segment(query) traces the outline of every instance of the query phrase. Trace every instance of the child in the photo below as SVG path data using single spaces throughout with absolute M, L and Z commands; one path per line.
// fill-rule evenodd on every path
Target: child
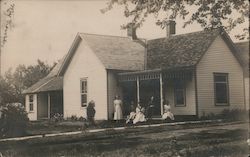
M 89 122 L 93 125 L 95 125 L 95 120 L 94 119 L 96 111 L 94 107 L 95 107 L 95 103 L 92 99 L 88 104 L 87 109 L 87 118 Z

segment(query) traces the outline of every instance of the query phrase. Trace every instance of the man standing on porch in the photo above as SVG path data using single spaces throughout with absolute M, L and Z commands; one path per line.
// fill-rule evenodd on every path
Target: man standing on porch
M 151 96 L 151 97 L 146 110 L 146 117 L 149 119 L 151 119 L 154 113 L 154 96 Z

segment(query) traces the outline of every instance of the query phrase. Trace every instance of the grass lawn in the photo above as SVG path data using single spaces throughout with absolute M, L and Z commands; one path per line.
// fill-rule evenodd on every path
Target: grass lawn
M 103 121 L 96 121 L 97 125 L 96 126 L 92 126 L 88 125 L 88 122 L 80 121 L 68 121 L 54 122 L 46 121 L 30 122 L 27 129 L 26 135 L 36 135 L 43 134 L 56 133 L 73 131 L 77 131 L 87 129 L 91 129 L 110 128 L 119 127 L 130 126 L 134 126 L 131 124 L 126 124 L 124 119 L 118 122 L 117 122 L 109 120 L 110 121 L 105 120 Z M 160 120 L 148 120 L 147 122 L 141 123 L 140 124 L 140 125 L 155 124 L 166 123 L 166 121 Z M 177 117 L 177 119 L 173 122 L 184 121 L 183 119 Z M 197 120 L 198 119 L 191 118 L 187 119 L 186 117 L 185 121 Z
M 226 123 L 222 124 L 199 124 L 155 127 L 145 128 L 128 128 L 124 130 L 113 130 L 111 129 L 104 132 L 92 133 L 83 132 L 82 134 L 69 136 L 46 137 L 38 139 L 33 139 L 15 142 L 13 141 L 4 142 L 0 143 L 0 152 L 2 152 L 5 157 L 9 157 L 16 156 L 21 157 L 25 156 L 29 157 L 64 157 L 83 157 L 88 156 L 127 157 L 147 156 L 160 157 L 176 156 L 197 157 L 223 156 L 232 157 L 245 157 L 248 152 L 248 147 L 246 141 L 248 132 L 246 123 Z

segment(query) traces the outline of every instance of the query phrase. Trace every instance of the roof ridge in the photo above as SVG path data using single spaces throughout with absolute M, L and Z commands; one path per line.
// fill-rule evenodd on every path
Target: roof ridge
M 249 43 L 250 41 L 249 40 L 247 41 L 237 41 L 233 43 L 235 44 L 240 44 L 245 43 Z
M 106 36 L 110 37 L 114 37 L 125 38 L 130 38 L 126 36 L 120 36 L 112 35 L 102 34 L 88 33 L 79 32 L 79 34 L 84 35 L 88 35 L 101 36 L 108 37 Z
M 122 36 L 112 35 L 102 34 L 88 33 L 79 32 L 80 35 L 90 35 L 97 36 L 110 37 L 119 38 L 123 38 L 130 39 L 131 37 L 126 36 Z M 131 39 L 131 41 L 146 40 L 148 39 L 142 38 L 138 38 L 134 40 Z
M 187 32 L 189 33 L 179 34 L 173 35 L 168 38 L 164 37 L 152 39 L 146 40 L 148 41 L 152 41 L 160 39 L 172 39 L 174 37 L 179 37 L 180 36 L 194 34 L 199 33 L 207 31 L 212 31 L 210 30 L 201 30 L 202 31 Z M 218 29 L 213 29 L 216 30 Z

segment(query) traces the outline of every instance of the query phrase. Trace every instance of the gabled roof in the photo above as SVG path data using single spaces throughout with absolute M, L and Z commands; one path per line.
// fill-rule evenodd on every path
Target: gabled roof
M 90 47 L 100 60 L 102 62 L 106 69 L 123 70 L 143 70 L 144 68 L 144 55 L 145 49 L 143 45 L 141 45 L 139 41 L 133 40 L 128 37 L 109 36 L 105 35 L 99 35 L 80 33 L 80 36 L 87 42 Z
M 88 45 L 102 63 L 106 69 L 133 71 L 139 71 L 144 70 L 145 51 L 147 55 L 147 70 L 156 69 L 166 70 L 171 69 L 186 68 L 195 66 L 200 60 L 217 36 L 221 35 L 221 36 L 227 44 L 236 58 L 240 63 L 247 58 L 243 57 L 240 57 L 239 52 L 235 45 L 225 31 L 217 29 L 213 30 L 196 32 L 185 34 L 172 36 L 167 39 L 165 38 L 161 38 L 147 41 L 139 40 L 134 41 L 127 37 L 110 36 L 79 33 L 76 37 L 68 53 L 44 79 L 42 79 L 22 93 L 35 93 L 45 91 L 63 90 L 63 75 L 71 61 L 78 46 L 81 40 L 85 40 Z M 239 46 L 246 45 L 238 43 Z M 146 44 L 147 51 L 145 48 Z
M 241 42 L 235 43 L 236 47 L 239 49 L 238 54 L 238 55 L 242 62 L 244 68 L 245 74 L 246 72 L 249 73 L 249 41 L 244 41 L 246 42 Z
M 226 43 L 237 60 L 242 66 L 241 58 L 238 55 L 238 50 L 226 32 L 222 29 L 215 29 L 213 30 L 207 30 L 179 35 L 171 36 L 168 38 L 164 38 L 156 39 L 148 41 L 147 60 L 147 69 L 154 69 L 158 68 L 165 69 L 170 69 L 184 67 L 191 67 L 197 65 L 201 59 L 215 39 L 219 34 Z
M 164 69 L 193 66 L 197 64 L 207 50 L 211 44 L 219 34 L 219 30 L 215 29 L 217 30 L 196 32 L 185 34 L 172 36 L 168 38 L 164 38 L 156 39 L 148 41 L 147 59 L 147 68 L 150 69 L 154 69 L 159 68 Z
M 61 68 L 59 71 L 59 75 L 62 76 L 66 70 L 74 54 L 77 47 L 80 42 L 80 40 L 85 40 L 88 45 L 96 55 L 106 69 L 117 70 L 127 70 L 131 71 L 138 70 L 143 70 L 144 68 L 144 56 L 145 48 L 142 44 L 142 40 L 134 41 L 128 37 L 111 36 L 105 35 L 88 34 L 84 33 L 79 33 L 74 41 L 70 50 L 67 55 Z
M 48 75 L 44 78 L 43 78 L 33 85 L 27 89 L 22 92 L 24 94 L 37 93 L 47 91 L 52 91 L 63 90 L 63 77 L 59 77 L 58 74 L 58 72 L 63 63 L 63 59 L 61 59 Z
M 249 62 L 249 41 L 243 41 L 245 42 L 241 42 L 235 43 L 236 47 L 240 50 L 238 52 L 239 56 L 241 59 L 243 63 L 243 64 L 248 66 Z

